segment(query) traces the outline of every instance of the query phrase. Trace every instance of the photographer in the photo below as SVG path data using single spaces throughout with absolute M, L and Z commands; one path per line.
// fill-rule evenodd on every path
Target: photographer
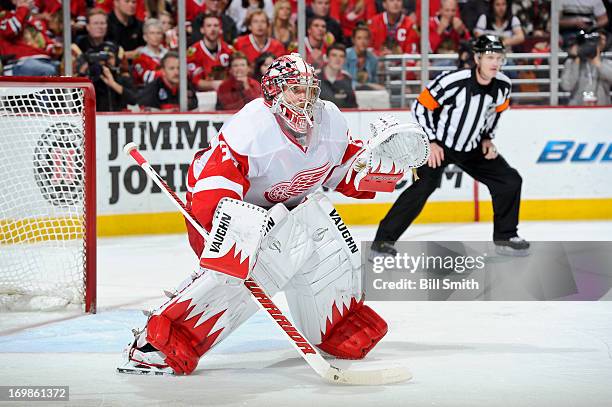
M 612 83 L 612 62 L 601 58 L 601 52 L 600 35 L 596 32 L 588 33 L 582 30 L 578 34 L 575 44 L 571 46 L 569 51 L 570 57 L 565 62 L 565 68 L 561 77 L 561 89 L 571 92 L 569 105 L 610 105 L 610 99 L 609 91 Z
M 120 58 L 120 49 L 114 44 L 110 42 L 105 42 L 99 47 L 93 48 L 86 52 L 80 55 L 77 61 L 77 68 L 79 76 L 88 76 L 94 85 L 96 93 L 96 101 L 97 111 L 120 111 L 125 109 L 128 104 L 135 104 L 134 94 L 132 90 L 132 82 L 129 76 L 120 75 L 118 65 Z
M 98 50 L 107 39 L 108 19 L 107 14 L 102 9 L 96 8 L 88 10 L 86 24 L 86 34 L 78 36 L 75 41 L 75 45 L 79 48 L 80 52 L 86 53 L 92 49 Z

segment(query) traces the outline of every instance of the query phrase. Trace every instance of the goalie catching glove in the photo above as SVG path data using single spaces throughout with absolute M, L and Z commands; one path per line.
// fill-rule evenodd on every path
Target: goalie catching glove
M 364 150 L 355 160 L 352 167 L 357 174 L 354 181 L 356 189 L 360 191 L 375 191 L 390 192 L 394 190 L 396 184 L 403 178 L 404 174 L 425 164 L 429 156 L 429 143 L 427 135 L 419 124 L 412 122 L 400 124 L 394 116 L 385 115 L 370 123 L 371 137 L 366 143 Z M 347 183 L 352 175 L 352 171 L 348 171 L 347 178 Z

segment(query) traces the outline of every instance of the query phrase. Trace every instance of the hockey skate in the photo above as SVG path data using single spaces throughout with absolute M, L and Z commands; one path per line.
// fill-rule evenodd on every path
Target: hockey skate
M 116 367 L 119 373 L 129 374 L 150 375 L 174 375 L 174 371 L 165 363 L 165 355 L 146 342 L 143 335 L 145 331 L 134 330 L 135 339 L 131 344 L 126 347 L 122 356 L 122 362 Z M 139 342 L 145 343 L 139 345 Z
M 528 256 L 530 253 L 529 249 L 531 244 L 524 239 L 518 236 L 514 236 L 507 240 L 495 241 L 495 250 L 497 254 L 506 256 L 523 257 Z

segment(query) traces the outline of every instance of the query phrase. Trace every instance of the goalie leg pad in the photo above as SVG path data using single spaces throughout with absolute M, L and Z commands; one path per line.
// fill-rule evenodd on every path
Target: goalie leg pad
M 302 219 L 286 209 L 282 204 L 278 204 L 269 210 L 268 219 L 270 225 L 274 225 L 263 239 L 258 251 L 257 262 L 250 276 L 261 286 L 268 295 L 272 296 L 285 287 L 289 281 L 311 255 L 314 248 L 312 239 Z
M 175 374 L 189 374 L 198 366 L 199 357 L 191 343 L 189 332 L 179 324 L 173 327 L 173 322 L 163 315 L 154 315 L 149 321 L 147 327 L 147 341 L 157 349 L 166 355 L 165 361 L 173 370 Z
M 351 307 L 349 311 L 327 334 L 321 343 L 318 347 L 322 350 L 339 358 L 348 359 L 363 359 L 371 349 L 384 337 L 388 330 L 386 322 L 374 311 L 369 306 L 359 303 L 356 307 Z
M 173 369 L 175 374 L 190 374 L 197 366 L 199 360 L 205 353 L 222 340 L 257 311 L 258 307 L 251 299 L 249 291 L 243 284 L 242 280 L 209 270 L 204 270 L 204 272 L 175 297 L 152 314 L 146 328 L 146 341 L 165 355 L 165 362 Z
M 219 203 L 215 212 L 209 237 L 206 242 L 200 261 L 200 267 L 213 270 L 245 280 L 256 262 L 256 257 L 260 242 L 265 230 L 268 215 L 266 210 L 255 205 L 229 198 L 224 198 Z
M 387 332 L 386 323 L 368 307 L 362 304 L 361 256 L 357 245 L 349 231 L 330 201 L 323 194 L 315 194 L 292 212 L 296 217 L 301 218 L 313 237 L 314 250 L 302 267 L 291 280 L 286 291 L 286 295 L 291 312 L 296 324 L 309 340 L 334 356 L 354 359 L 363 357 Z

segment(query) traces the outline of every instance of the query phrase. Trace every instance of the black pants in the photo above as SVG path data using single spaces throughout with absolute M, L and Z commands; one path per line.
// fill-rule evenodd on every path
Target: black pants
M 444 161 L 440 167 L 434 169 L 426 165 L 418 169 L 418 175 L 420 179 L 415 182 L 402 193 L 378 227 L 375 240 L 393 242 L 397 241 L 402 234 L 420 213 L 429 197 L 440 183 L 443 175 L 444 167 L 450 163 L 454 163 L 473 178 L 487 186 L 491 194 L 494 214 L 494 223 L 493 240 L 505 240 L 517 235 L 517 230 L 520 202 L 522 179 L 516 170 L 510 166 L 501 155 L 492 160 L 485 159 L 480 146 L 469 152 L 457 152 L 444 147 Z

